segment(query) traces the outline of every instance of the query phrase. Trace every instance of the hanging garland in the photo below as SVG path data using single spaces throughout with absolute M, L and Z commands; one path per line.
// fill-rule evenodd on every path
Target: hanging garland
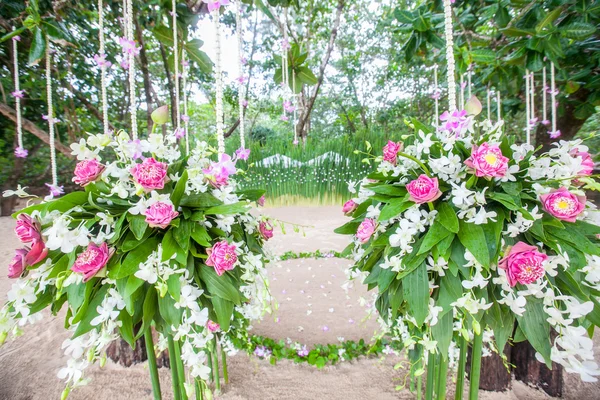
M 524 76 L 525 82 L 525 93 L 526 115 L 526 128 L 525 126 L 526 134 L 526 143 L 529 144 L 531 143 L 531 107 L 530 94 L 531 96 L 530 88 L 530 84 L 529 71 L 527 68 Z
M 18 43 L 21 37 L 17 35 L 12 38 L 13 44 L 13 55 L 14 87 L 15 90 L 11 93 L 15 99 L 16 119 L 17 141 L 18 145 L 14 152 L 15 157 L 20 158 L 26 158 L 28 155 L 28 151 L 24 148 L 23 141 L 22 127 L 21 108 L 21 99 L 24 98 L 24 91 L 20 89 L 19 69 L 18 60 Z
M 127 55 L 128 53 L 128 63 L 129 85 L 130 104 L 131 124 L 131 134 L 134 140 L 138 138 L 137 125 L 137 114 L 135 84 L 135 57 L 139 52 L 140 48 L 137 47 L 135 42 L 133 39 L 133 13 L 132 0 L 126 0 L 126 24 L 127 28 L 126 32 L 127 36 L 127 40 L 129 45 Z
M 173 40 L 174 62 L 175 100 L 176 127 L 175 132 L 175 138 L 181 138 L 186 134 L 181 131 L 181 119 L 179 103 L 180 103 L 179 72 L 179 57 L 178 42 L 177 19 L 176 0 L 172 0 L 172 9 L 171 13 L 172 19 Z
M 212 16 L 215 32 L 215 48 L 216 52 L 215 57 L 215 67 L 216 89 L 216 125 L 217 133 L 218 151 L 219 157 L 225 153 L 225 141 L 223 127 L 223 83 L 221 57 L 221 37 L 219 15 L 219 7 L 212 11 Z
M 101 81 L 101 104 L 103 120 L 103 131 L 105 135 L 109 134 L 108 113 L 107 96 L 106 69 L 112 64 L 106 60 L 104 34 L 103 0 L 98 0 L 99 28 L 99 54 L 95 57 L 97 65 L 100 67 Z
M 236 28 L 238 51 L 238 96 L 239 118 L 240 144 L 240 150 L 245 150 L 245 129 L 244 110 L 246 101 L 244 68 L 243 67 L 245 59 L 243 55 L 243 32 L 241 14 L 241 2 L 237 0 L 235 4 L 236 6 L 235 13 L 236 11 Z
M 55 122 L 53 106 L 51 72 L 52 52 L 48 42 L 46 49 L 46 75 L 47 109 L 47 115 L 42 117 L 48 121 L 49 142 L 50 150 L 51 168 L 52 180 L 51 184 L 46 183 L 46 186 L 49 188 L 50 194 L 46 199 L 51 199 L 64 193 L 63 186 L 58 186 L 57 165 L 56 160 L 55 137 Z
M 451 6 L 452 0 L 444 0 L 444 13 L 446 48 L 447 72 L 448 95 L 449 109 L 451 113 L 456 110 L 456 93 L 455 70 L 455 62 L 453 50 L 453 37 L 452 14 L 452 10 Z
M 551 108 L 552 130 L 548 133 L 552 139 L 560 138 L 561 134 L 560 130 L 557 130 L 556 123 L 556 107 L 557 109 L 556 95 L 558 94 L 558 90 L 556 89 L 555 78 L 555 69 L 554 64 L 555 63 L 551 62 L 551 92 L 550 90 L 551 98 Z
M 189 120 L 187 102 L 187 72 L 188 62 L 186 59 L 186 53 L 185 48 L 182 51 L 182 70 L 183 102 L 183 106 L 184 110 L 181 119 L 184 123 L 185 147 L 186 151 L 186 155 L 189 155 L 189 137 L 188 128 Z

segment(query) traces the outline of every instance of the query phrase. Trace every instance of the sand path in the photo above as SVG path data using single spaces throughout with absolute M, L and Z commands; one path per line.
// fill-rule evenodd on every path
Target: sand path
M 355 340 L 362 338 L 369 339 L 377 328 L 374 318 L 361 322 L 366 312 L 358 303 L 358 298 L 367 296 L 364 287 L 353 288 L 347 296 L 340 287 L 344 280 L 343 270 L 350 261 L 335 259 L 299 259 L 277 263 L 269 268 L 272 291 L 280 305 L 276 315 L 256 324 L 253 332 L 275 338 L 290 338 L 309 345 L 335 342 L 340 337 Z M 289 361 L 281 361 L 275 367 L 266 362 L 240 353 L 230 360 L 230 383 L 219 398 L 225 400 L 267 400 L 271 399 L 296 400 L 330 399 L 334 400 L 393 399 L 413 399 L 413 395 L 406 390 L 396 391 L 395 386 L 402 383 L 403 373 L 392 368 L 400 360 L 395 357 L 364 359 L 318 370 L 308 365 L 297 365 Z M 67 336 L 62 327 L 63 314 L 55 318 L 48 315 L 46 319 L 36 325 L 26 327 L 24 335 L 0 348 L 0 400 L 32 400 L 59 399 L 64 384 L 56 376 L 56 372 L 68 361 L 59 347 Z M 287 221 L 312 226 L 305 229 L 306 236 L 287 228 L 287 235 L 277 234 L 268 245 L 276 255 L 288 251 L 343 250 L 349 238 L 336 235 L 331 230 L 345 221 L 338 207 L 286 207 L 264 209 L 265 214 Z M 109 362 L 104 369 L 95 366 L 88 369 L 87 374 L 92 380 L 89 385 L 78 389 L 70 395 L 70 399 L 151 399 L 151 387 L 145 364 L 124 368 Z M 573 375 L 565 375 L 565 398 L 581 400 L 600 399 L 600 387 L 596 384 L 585 384 Z M 498 400 L 532 400 L 550 398 L 542 393 L 513 381 L 513 390 L 505 393 L 481 393 L 481 399 Z M 12 233 L 13 221 L 8 218 L 0 218 L 0 266 L 6 266 L 18 244 Z M 169 371 L 161 369 L 160 374 L 165 399 L 171 399 Z M 6 268 L 0 267 L 0 299 L 4 297 L 11 284 L 6 275 Z M 596 344 L 596 354 L 600 354 L 600 343 Z

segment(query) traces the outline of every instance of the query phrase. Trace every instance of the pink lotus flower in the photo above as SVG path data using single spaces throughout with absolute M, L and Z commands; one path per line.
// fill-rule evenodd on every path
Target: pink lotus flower
M 496 145 L 491 145 L 487 142 L 480 145 L 482 146 L 473 145 L 471 156 L 464 162 L 475 174 L 478 177 L 484 177 L 489 178 L 498 177 L 502 177 L 507 173 L 509 159 L 503 156 L 500 148 Z
M 455 110 L 451 114 L 447 111 L 440 115 L 440 120 L 446 122 L 441 125 L 441 129 L 448 132 L 453 133 L 456 137 L 461 136 L 465 133 L 468 128 L 470 124 L 471 118 L 467 114 L 466 110 L 459 111 Z
M 236 172 L 235 164 L 230 156 L 226 154 L 220 154 L 218 163 L 212 162 L 210 168 L 202 170 L 204 173 L 209 183 L 216 188 L 223 186 L 228 184 L 228 180 L 229 176 L 235 174 Z
M 73 182 L 82 186 L 86 186 L 88 184 L 97 180 L 101 175 L 105 168 L 102 164 L 100 164 L 95 158 L 90 160 L 84 160 L 79 162 L 76 166 L 74 172 Z
M 358 206 L 358 204 L 351 199 L 344 203 L 342 210 L 345 215 L 348 215 L 352 213 Z
M 401 151 L 403 147 L 403 143 L 399 142 L 397 143 L 392 141 L 388 141 L 388 142 L 383 148 L 383 160 L 395 165 L 397 164 L 397 154 Z
M 363 244 L 369 241 L 369 240 L 375 231 L 376 223 L 374 219 L 368 218 L 362 221 L 357 230 L 356 236 L 359 240 Z
M 499 260 L 498 267 L 506 271 L 506 275 L 510 286 L 513 287 L 518 283 L 526 285 L 534 282 L 543 277 L 545 273 L 544 262 L 548 259 L 547 255 L 539 252 L 537 247 L 529 245 L 523 242 L 519 242 L 512 247 L 503 259 Z
M 163 229 L 167 227 L 173 219 L 175 219 L 179 214 L 174 208 L 173 204 L 159 201 L 155 203 L 148 207 L 144 213 L 146 217 L 145 222 L 152 228 L 158 228 Z
M 15 147 L 14 153 L 15 157 L 20 158 L 26 158 L 28 155 L 28 150 L 22 147 L 17 147 L 16 149 Z
M 230 4 L 228 0 L 203 0 L 207 5 L 208 11 L 211 12 L 217 10 L 222 6 L 224 6 Z
M 574 157 L 581 157 L 582 161 L 581 165 L 582 167 L 580 171 L 578 172 L 579 176 L 590 176 L 593 174 L 594 166 L 594 162 L 592 158 L 588 152 L 581 152 L 575 148 L 570 154 Z
M 130 171 L 135 182 L 141 185 L 145 190 L 150 191 L 156 189 L 163 189 L 167 178 L 167 164 L 161 162 L 157 162 L 154 158 L 147 158 L 140 164 L 136 164 Z
M 267 221 L 261 221 L 259 224 L 259 232 L 262 238 L 266 241 L 273 237 L 273 226 Z
M 264 207 L 265 203 L 265 196 L 263 195 L 257 200 L 257 204 L 262 207 Z
M 237 159 L 246 160 L 248 160 L 251 150 L 249 149 L 239 148 L 241 149 L 236 150 L 235 154 Z
M 27 253 L 25 260 L 26 265 L 34 265 L 44 260 L 48 254 L 48 250 L 42 240 L 34 242 L 31 248 Z
M 108 248 L 107 243 L 102 243 L 101 247 L 93 243 L 90 243 L 87 248 L 83 252 L 79 254 L 74 264 L 71 268 L 72 271 L 76 273 L 80 273 L 84 275 L 83 281 L 86 282 L 96 275 L 102 268 L 106 267 L 107 264 L 114 251 L 114 250 Z
M 545 210 L 550 214 L 558 219 L 570 222 L 575 222 L 578 215 L 584 211 L 587 197 L 576 195 L 568 191 L 564 186 L 547 194 L 541 195 L 540 199 Z
M 417 204 L 425 203 L 434 201 L 439 198 L 442 194 L 439 188 L 438 179 L 436 178 L 431 178 L 424 174 L 422 174 L 417 179 L 410 182 L 405 186 L 410 196 L 409 199 Z
M 41 226 L 39 222 L 27 214 L 22 213 L 17 216 L 15 230 L 14 228 L 15 233 L 21 242 L 25 244 L 35 242 L 41 241 L 42 238 L 41 233 Z
M 220 325 L 217 323 L 211 320 L 210 319 L 207 323 L 207 327 L 210 332 L 216 332 L 220 330 Z
M 205 265 L 214 267 L 215 271 L 219 276 L 223 275 L 227 271 L 233 269 L 236 262 L 237 262 L 236 247 L 235 245 L 229 245 L 227 241 L 224 240 L 217 243 L 211 248 L 207 249 L 208 258 Z
M 20 277 L 24 271 L 27 265 L 25 260 L 26 258 L 27 250 L 23 249 L 17 249 L 13 258 L 9 264 L 8 269 L 8 278 L 14 279 Z
M 11 95 L 16 98 L 23 99 L 24 97 L 24 90 L 19 90 L 11 92 Z

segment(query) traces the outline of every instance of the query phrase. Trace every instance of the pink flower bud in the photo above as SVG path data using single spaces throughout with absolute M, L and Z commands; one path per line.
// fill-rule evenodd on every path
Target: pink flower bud
M 426 175 L 422 174 L 417 179 L 410 182 L 406 185 L 410 200 L 418 204 L 430 202 L 434 201 L 440 197 L 443 193 L 439 190 L 438 179 L 436 178 L 431 178 Z
M 357 230 L 356 236 L 359 240 L 363 244 L 369 241 L 369 240 L 375 231 L 376 223 L 374 219 L 368 218 L 362 221 Z

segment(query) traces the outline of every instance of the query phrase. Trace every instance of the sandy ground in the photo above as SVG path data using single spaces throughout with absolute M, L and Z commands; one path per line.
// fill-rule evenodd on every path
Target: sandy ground
M 329 259 L 307 260 L 298 259 L 277 263 L 269 268 L 272 291 L 280 305 L 276 314 L 255 325 L 253 332 L 275 338 L 290 338 L 309 345 L 335 342 L 340 337 L 354 340 L 371 338 L 377 327 L 374 318 L 368 319 L 363 308 L 358 303 L 358 298 L 368 296 L 364 287 L 355 287 L 347 296 L 340 287 L 344 280 L 343 269 L 348 266 L 349 260 Z M 230 360 L 230 383 L 219 398 L 225 400 L 310 400 L 323 398 L 336 400 L 391 399 L 414 399 L 413 395 L 406 390 L 396 391 L 395 387 L 403 382 L 404 372 L 392 368 L 400 359 L 393 357 L 364 359 L 318 370 L 314 367 L 283 361 L 274 366 L 265 361 L 241 353 Z M 62 341 L 67 337 L 62 327 L 63 314 L 56 318 L 48 316 L 36 325 L 27 327 L 23 336 L 0 347 L 0 400 L 27 400 L 58 399 L 64 385 L 55 375 L 67 361 L 60 348 Z M 331 231 L 345 221 L 338 207 L 286 207 L 265 209 L 264 213 L 278 219 L 309 226 L 302 235 L 288 228 L 286 236 L 278 233 L 268 245 L 274 253 L 279 255 L 286 251 L 343 250 L 349 238 L 336 235 Z M 78 389 L 70 395 L 70 399 L 151 399 L 151 388 L 145 364 L 125 368 L 108 362 L 105 368 L 93 367 L 88 369 L 87 376 L 92 379 L 89 385 Z M 600 386 L 596 384 L 584 384 L 574 375 L 565 375 L 565 398 L 583 400 L 600 399 Z M 513 389 L 505 393 L 493 393 L 481 392 L 480 398 L 487 400 L 533 400 L 550 398 L 541 392 L 514 381 Z M 7 265 L 18 242 L 12 233 L 13 221 L 8 218 L 0 218 L 0 265 Z M 165 399 L 171 399 L 169 370 L 161 370 L 160 375 Z M 4 297 L 11 283 L 6 276 L 6 268 L 0 267 L 0 299 Z M 596 343 L 596 354 L 600 354 L 600 343 Z

